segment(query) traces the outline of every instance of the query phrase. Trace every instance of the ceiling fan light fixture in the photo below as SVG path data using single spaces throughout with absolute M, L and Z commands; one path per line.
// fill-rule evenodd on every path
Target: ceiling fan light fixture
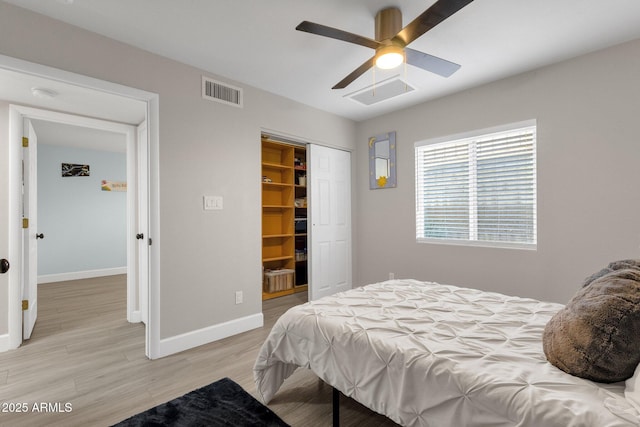
M 398 7 L 389 7 L 378 11 L 375 18 L 375 39 L 369 38 L 328 26 L 307 21 L 303 21 L 297 26 L 296 30 L 334 39 L 374 49 L 376 53 L 335 85 L 331 89 L 343 89 L 374 67 L 385 69 L 392 69 L 404 63 L 417 67 L 444 77 L 448 77 L 460 68 L 460 65 L 413 49 L 408 47 L 411 43 L 470 3 L 475 0 L 436 0 L 432 5 L 403 28 L 402 23 L 402 13 Z
M 378 68 L 385 69 L 391 69 L 395 68 L 404 62 L 404 50 L 402 47 L 395 45 L 390 45 L 379 48 L 377 51 L 375 58 L 375 63 Z

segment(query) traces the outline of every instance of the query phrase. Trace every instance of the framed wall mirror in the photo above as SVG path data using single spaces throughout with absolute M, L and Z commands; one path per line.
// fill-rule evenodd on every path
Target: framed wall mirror
M 395 188 L 397 183 L 396 172 L 396 131 L 391 132 L 379 135 L 369 138 L 369 159 L 370 181 L 370 189 Z

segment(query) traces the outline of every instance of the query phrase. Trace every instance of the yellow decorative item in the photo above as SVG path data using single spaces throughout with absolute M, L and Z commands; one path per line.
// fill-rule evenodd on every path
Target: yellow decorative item
M 370 189 L 383 189 L 395 188 L 397 183 L 396 172 L 396 131 L 385 133 L 367 139 L 369 151 L 369 179 Z
M 101 190 L 103 191 L 126 192 L 127 190 L 127 183 L 123 181 L 122 182 L 116 181 L 102 180 L 101 183 Z

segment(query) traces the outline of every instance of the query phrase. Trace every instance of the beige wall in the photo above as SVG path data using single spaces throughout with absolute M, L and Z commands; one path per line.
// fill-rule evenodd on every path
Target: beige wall
M 614 259 L 640 257 L 640 142 L 638 138 L 638 125 L 640 117 L 640 41 L 634 41 L 460 93 L 358 124 L 357 156 L 358 178 L 355 194 L 360 215 L 356 224 L 356 283 L 362 284 L 386 279 L 391 271 L 397 276 L 430 280 L 561 302 L 566 302 L 580 285 L 582 279 Z M 521 121 L 537 118 L 538 186 L 538 251 L 513 250 L 415 243 L 414 142 L 431 138 Z M 397 131 L 398 185 L 396 189 L 368 190 L 366 141 L 368 137 L 392 130 Z
M 0 54 L 6 55 L 145 90 L 159 94 L 160 116 L 160 219 L 161 233 L 160 336 L 167 338 L 261 312 L 261 240 L 260 129 L 266 128 L 307 139 L 350 149 L 355 138 L 355 124 L 351 121 L 212 74 L 206 74 L 244 89 L 244 108 L 240 109 L 201 99 L 200 90 L 202 71 L 10 5 L 0 2 Z M 204 194 L 224 196 L 224 210 L 219 212 L 203 212 L 201 199 Z M 0 290 L 0 312 L 6 312 L 6 289 Z M 235 291 L 244 291 L 244 304 L 235 305 Z M 3 319 L 0 323 L 0 335 L 7 332 Z

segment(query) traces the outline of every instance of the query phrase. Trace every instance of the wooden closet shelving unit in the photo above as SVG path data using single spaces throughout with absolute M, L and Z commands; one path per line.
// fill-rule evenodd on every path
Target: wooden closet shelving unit
M 302 166 L 296 160 L 305 155 L 305 147 L 299 147 L 262 138 L 262 246 L 263 280 L 263 300 L 307 290 L 306 241 L 306 233 L 296 233 L 295 228 L 296 218 L 306 220 L 306 207 L 296 207 L 296 201 L 306 197 L 306 183 L 300 184 Z M 278 275 L 289 276 L 281 284 L 275 287 L 269 285 L 268 275 Z M 304 262 L 299 254 L 303 244 L 305 252 Z M 306 167 L 303 174 L 306 178 Z

